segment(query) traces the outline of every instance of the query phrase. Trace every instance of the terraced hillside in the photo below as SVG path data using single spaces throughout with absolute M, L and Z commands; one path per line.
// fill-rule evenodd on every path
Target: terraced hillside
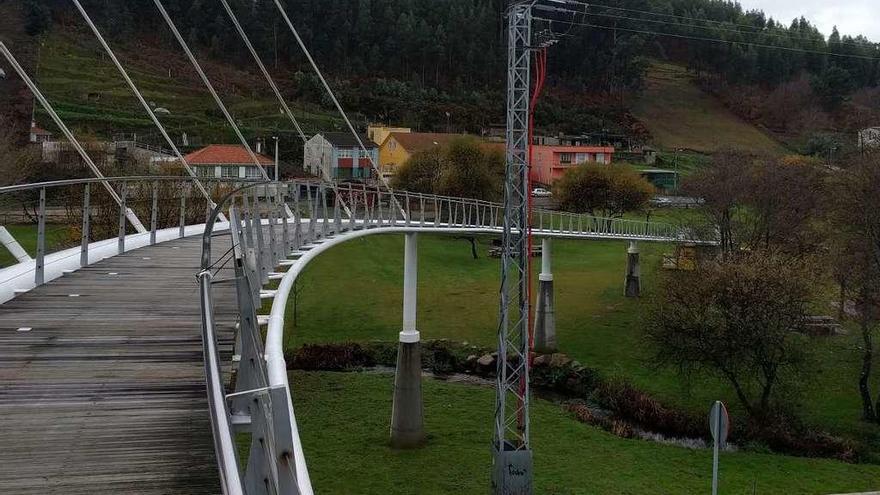
M 682 148 L 708 153 L 728 148 L 757 151 L 778 154 L 785 152 L 785 148 L 759 129 L 741 119 L 724 107 L 720 101 L 703 91 L 692 81 L 691 77 L 683 67 L 656 62 L 649 71 L 644 92 L 634 105 L 633 112 L 647 127 L 658 147 L 669 150 Z

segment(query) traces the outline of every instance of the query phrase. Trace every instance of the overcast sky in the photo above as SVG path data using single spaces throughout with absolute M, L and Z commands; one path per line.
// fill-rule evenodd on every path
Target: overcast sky
M 819 28 L 827 38 L 835 24 L 842 34 L 857 35 L 861 33 L 873 41 L 880 42 L 880 0 L 738 0 L 745 10 L 760 9 L 776 20 L 789 24 L 793 19 L 802 15 Z

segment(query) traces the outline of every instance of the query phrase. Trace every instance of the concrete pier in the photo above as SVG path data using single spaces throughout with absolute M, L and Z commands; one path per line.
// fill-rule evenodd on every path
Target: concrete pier
M 423 445 L 425 441 L 421 381 L 420 335 L 416 328 L 417 300 L 417 234 L 410 233 L 405 235 L 403 319 L 403 329 L 399 335 L 399 345 L 395 377 L 391 427 L 391 443 L 394 448 L 413 448 Z
M 536 303 L 534 327 L 534 350 L 539 353 L 552 353 L 558 351 L 555 324 L 555 312 L 552 264 L 551 242 L 550 238 L 543 238 L 542 243 L 542 270 L 539 276 L 539 284 Z
M 641 290 L 640 281 L 640 253 L 636 242 L 631 240 L 627 253 L 627 263 L 625 281 L 625 297 L 640 297 Z

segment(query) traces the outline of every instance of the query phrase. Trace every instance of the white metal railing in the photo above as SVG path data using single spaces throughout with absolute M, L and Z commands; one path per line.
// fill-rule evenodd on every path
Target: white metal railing
M 227 210 L 229 218 L 229 258 L 234 274 L 239 313 L 235 355 L 237 360 L 235 391 L 224 396 L 210 395 L 213 430 L 225 493 L 313 494 L 295 419 L 283 353 L 283 334 L 285 305 L 298 272 L 319 253 L 338 242 L 373 233 L 421 230 L 499 234 L 502 229 L 503 204 L 485 201 L 400 191 L 390 191 L 364 184 L 330 184 L 314 181 L 295 181 L 284 183 L 249 185 L 231 193 L 214 208 L 214 217 Z M 620 219 L 610 219 L 541 209 L 533 212 L 532 231 L 541 236 L 667 241 L 685 240 L 685 231 L 666 224 Z M 216 273 L 211 270 L 222 261 L 212 259 L 213 222 L 210 218 L 203 239 L 202 268 L 199 278 L 203 302 L 203 339 L 214 342 L 211 295 Z M 250 431 L 251 437 L 247 459 L 239 464 L 238 452 L 227 450 L 236 431 Z M 269 317 L 256 314 L 263 298 L 275 298 Z M 206 369 L 210 391 L 219 389 L 220 384 L 209 382 L 220 379 L 219 369 Z M 261 289 L 270 280 L 282 280 L 275 292 Z M 280 263 L 293 267 L 286 274 L 273 271 Z M 267 325 L 265 345 L 262 339 L 261 325 Z

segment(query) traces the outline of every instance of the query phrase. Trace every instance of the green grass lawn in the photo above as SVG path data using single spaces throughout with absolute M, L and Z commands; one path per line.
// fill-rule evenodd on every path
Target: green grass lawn
M 736 148 L 778 154 L 785 152 L 785 148 L 757 128 L 733 114 L 717 99 L 703 91 L 694 83 L 685 68 L 669 64 L 656 63 L 651 66 L 646 79 L 645 90 L 633 108 L 633 113 L 647 126 L 657 145 L 668 150 L 682 148 L 705 152 L 713 152 L 726 148 Z
M 731 388 L 719 381 L 710 379 L 695 380 L 688 385 L 674 370 L 655 368 L 651 362 L 651 351 L 642 338 L 642 321 L 659 272 L 662 253 L 672 251 L 671 245 L 641 243 L 644 298 L 637 300 L 622 298 L 626 242 L 556 240 L 553 245 L 558 340 L 561 350 L 584 364 L 601 370 L 606 376 L 623 378 L 667 403 L 702 415 L 717 398 L 729 402 L 733 415 L 742 415 Z M 395 340 L 401 324 L 402 298 L 403 237 L 395 235 L 379 235 L 348 242 L 321 255 L 307 268 L 298 283 L 296 328 L 292 308 L 288 309 L 288 346 L 319 342 Z M 420 235 L 419 244 L 419 302 L 418 325 L 424 339 L 446 338 L 494 347 L 498 312 L 499 260 L 486 257 L 488 239 L 481 240 L 479 261 L 471 258 L 469 242 L 448 237 Z M 815 340 L 816 363 L 802 388 L 803 402 L 791 405 L 807 422 L 827 430 L 878 443 L 880 428 L 861 422 L 859 400 L 856 387 L 859 360 L 857 335 Z
M 330 494 L 408 494 L 487 493 L 489 487 L 494 390 L 488 387 L 424 380 L 425 421 L 429 440 L 427 447 L 413 451 L 394 451 L 388 445 L 393 378 L 383 374 L 292 372 L 290 379 L 298 423 L 315 491 Z M 622 439 L 576 421 L 557 404 L 535 399 L 531 410 L 532 442 L 535 466 L 535 494 L 672 494 L 709 493 L 712 456 L 710 449 L 694 450 L 645 441 Z M 880 484 L 880 466 L 843 464 L 839 462 L 744 452 L 723 453 L 720 466 L 721 494 L 822 494 L 876 490 Z
M 37 225 L 33 224 L 11 224 L 5 226 L 10 233 L 32 257 L 36 255 L 37 235 Z M 68 228 L 66 226 L 54 224 L 47 224 L 46 229 L 46 242 L 47 254 L 55 251 L 67 241 Z M 15 264 L 18 262 L 5 247 L 0 246 L 0 268 L 7 267 Z

